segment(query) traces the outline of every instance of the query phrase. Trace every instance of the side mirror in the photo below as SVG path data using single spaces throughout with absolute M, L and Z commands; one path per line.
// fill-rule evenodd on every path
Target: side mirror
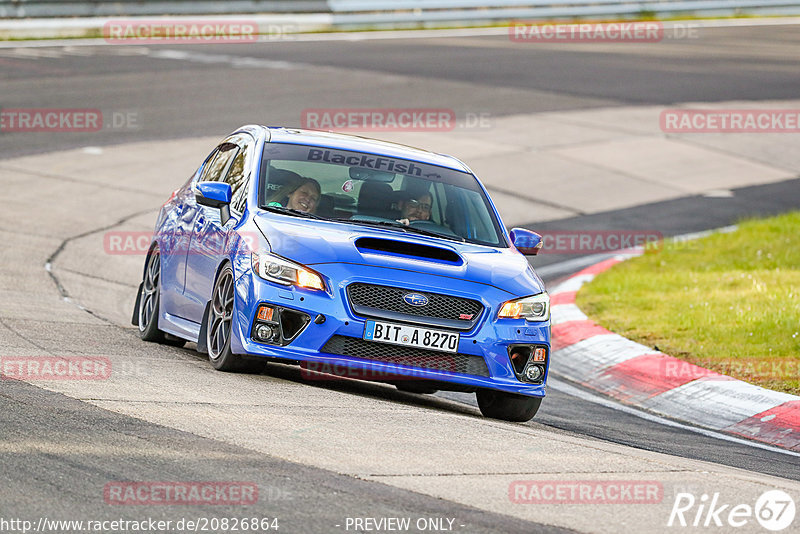
M 230 204 L 232 196 L 232 190 L 230 185 L 226 183 L 214 182 L 199 182 L 196 187 L 195 197 L 198 204 L 220 210 L 220 218 L 223 225 L 230 219 Z
M 537 233 L 523 228 L 515 228 L 510 231 L 510 237 L 513 245 L 524 255 L 537 255 L 543 246 L 542 236 Z

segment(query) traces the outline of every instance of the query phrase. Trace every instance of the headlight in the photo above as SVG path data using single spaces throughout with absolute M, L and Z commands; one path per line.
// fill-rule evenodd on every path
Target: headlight
M 285 285 L 294 285 L 311 289 L 324 290 L 325 286 L 320 275 L 309 269 L 301 265 L 269 253 L 251 253 L 251 260 L 253 271 L 260 277 L 270 281 Z
M 532 296 L 505 302 L 499 311 L 498 318 L 512 318 L 514 319 L 523 318 L 529 321 L 542 322 L 549 319 L 550 298 L 546 291 L 537 295 Z

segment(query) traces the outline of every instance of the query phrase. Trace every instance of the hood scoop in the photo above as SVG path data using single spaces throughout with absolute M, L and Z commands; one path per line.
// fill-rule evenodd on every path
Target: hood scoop
M 363 253 L 374 253 L 431 261 L 453 265 L 462 265 L 463 261 L 461 257 L 453 251 L 445 248 L 436 247 L 417 243 L 387 239 L 368 237 L 362 237 L 355 241 L 356 248 Z

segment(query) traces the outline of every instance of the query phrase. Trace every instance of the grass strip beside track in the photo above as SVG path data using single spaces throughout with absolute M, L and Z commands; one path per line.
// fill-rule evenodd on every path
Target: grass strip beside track
M 599 275 L 578 293 L 577 304 L 593 320 L 609 330 L 683 360 L 767 388 L 800 395 L 800 211 L 788 214 L 768 219 L 743 221 L 733 233 L 721 233 L 690 242 L 667 244 L 660 249 L 622 263 Z

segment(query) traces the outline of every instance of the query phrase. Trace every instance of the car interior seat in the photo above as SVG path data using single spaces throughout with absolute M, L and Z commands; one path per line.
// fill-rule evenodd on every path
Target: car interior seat
M 469 237 L 469 231 L 465 221 L 466 219 L 463 212 L 463 206 L 459 206 L 454 202 L 449 202 L 445 210 L 445 219 L 444 223 L 456 234 L 462 237 Z
M 322 217 L 331 218 L 336 217 L 334 206 L 334 199 L 331 195 L 327 194 L 322 194 L 319 200 L 316 212 L 316 214 Z
M 394 192 L 390 185 L 386 183 L 365 181 L 361 186 L 358 198 L 358 214 L 363 215 L 385 218 L 396 218 L 397 212 L 392 207 Z
M 264 179 L 264 199 L 271 199 L 276 193 L 282 187 L 291 181 L 301 178 L 299 174 L 295 172 L 270 166 L 268 170 L 268 182 Z

